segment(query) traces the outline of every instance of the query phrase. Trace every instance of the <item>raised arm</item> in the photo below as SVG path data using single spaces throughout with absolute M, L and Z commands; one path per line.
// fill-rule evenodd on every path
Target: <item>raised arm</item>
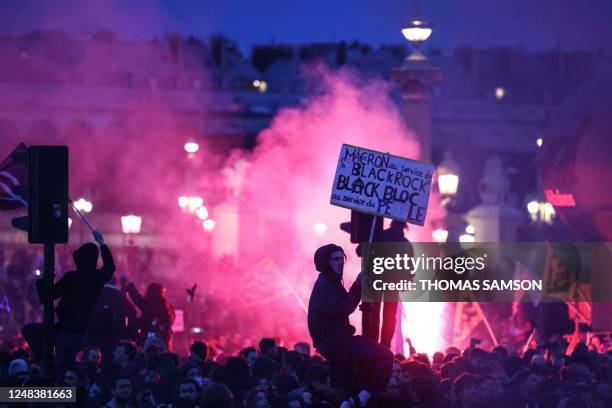
M 140 294 L 135 286 L 132 282 L 131 282 L 127 284 L 126 289 L 127 287 L 127 292 L 134 304 L 142 311 L 144 310 L 145 301 L 141 294 Z
M 93 236 L 96 242 L 99 244 L 100 248 L 103 265 L 99 271 L 101 278 L 103 284 L 105 284 L 112 276 L 116 268 L 112 255 L 109 248 L 105 244 L 103 234 L 96 230 L 93 232 Z
M 116 268 L 112 254 L 109 248 L 104 244 L 100 247 L 103 265 L 100 271 L 104 283 L 108 282 L 112 276 L 116 269 Z

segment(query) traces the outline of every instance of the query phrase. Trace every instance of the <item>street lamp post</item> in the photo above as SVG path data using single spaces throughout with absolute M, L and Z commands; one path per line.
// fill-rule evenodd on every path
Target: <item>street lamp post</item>
M 454 219 L 449 219 L 449 211 L 453 206 L 455 197 L 457 193 L 459 184 L 459 168 L 453 159 L 450 151 L 446 151 L 443 161 L 436 167 L 436 180 L 441 199 L 440 204 L 442 209 L 436 222 L 439 227 L 432 232 L 432 237 L 435 242 L 447 242 L 449 235 L 449 231 L 453 230 L 454 223 Z
M 413 46 L 412 52 L 405 60 L 403 66 L 391 70 L 391 79 L 400 85 L 403 100 L 402 112 L 406 125 L 416 136 L 420 145 L 419 159 L 423 161 L 430 161 L 431 157 L 431 102 L 430 97 L 432 85 L 442 80 L 441 70 L 431 67 L 425 55 L 420 50 L 420 46 L 432 35 L 432 27 L 426 20 L 420 17 L 420 13 L 417 9 L 414 14 L 415 16 L 401 31 L 403 35 Z

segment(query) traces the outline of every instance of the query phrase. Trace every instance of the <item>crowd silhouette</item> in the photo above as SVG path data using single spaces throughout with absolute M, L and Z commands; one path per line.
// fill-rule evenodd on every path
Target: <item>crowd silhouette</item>
M 489 350 L 472 345 L 463 350 L 451 346 L 430 356 L 413 350 L 407 355 L 393 354 L 385 346 L 355 335 L 347 317 L 359 304 L 359 278 L 348 292 L 344 289 L 340 265 L 344 263 L 344 252 L 337 246 L 324 246 L 315 257 L 315 267 L 321 274 L 311 297 L 309 323 L 314 349 L 305 341 L 288 346 L 279 338 L 264 338 L 248 347 L 238 333 L 229 331 L 190 343 L 187 353 L 178 354 L 173 351 L 172 330 L 175 312 L 161 283 L 151 281 L 142 295 L 135 283 L 115 278 L 113 258 L 101 235 L 96 236 L 97 245 L 88 242 L 74 253 L 75 271 L 64 273 L 52 288 L 35 283 L 37 276 L 16 272 L 22 264 L 32 262 L 16 251 L 4 271 L 3 287 L 8 301 L 2 303 L 3 341 L 0 357 L 0 386 L 63 386 L 76 387 L 77 404 L 64 403 L 51 406 L 108 407 L 343 407 L 446 407 L 457 408 L 480 407 L 612 407 L 612 352 L 607 350 L 603 340 L 589 345 L 578 343 L 571 353 L 550 343 L 516 353 L 502 346 Z M 20 328 L 28 342 L 23 341 L 16 326 L 21 322 L 40 320 L 40 302 L 50 297 L 59 299 L 55 332 L 57 363 L 51 378 L 40 361 L 39 326 L 27 324 Z M 95 269 L 100 252 L 103 259 L 102 269 Z

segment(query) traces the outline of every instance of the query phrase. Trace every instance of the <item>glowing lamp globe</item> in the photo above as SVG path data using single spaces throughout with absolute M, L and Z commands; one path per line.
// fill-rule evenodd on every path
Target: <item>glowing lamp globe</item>
M 73 204 L 76 209 L 80 211 L 85 213 L 89 213 L 91 212 L 93 208 L 93 204 L 89 201 L 83 198 L 78 198 L 80 199 L 76 200 Z
M 453 196 L 457 193 L 459 180 L 458 176 L 454 174 L 443 174 L 438 176 L 438 184 L 441 195 Z
M 473 235 L 469 234 L 462 234 L 459 238 L 459 242 L 464 243 L 471 243 L 475 242 L 475 238 Z
M 189 198 L 185 196 L 182 196 L 178 198 L 178 204 L 180 208 L 184 208 L 188 205 L 189 199 Z
M 191 213 L 195 213 L 197 209 L 201 207 L 203 204 L 203 200 L 200 196 L 196 196 L 194 197 L 189 197 L 187 205 L 188 211 Z
M 530 215 L 535 216 L 539 211 L 540 204 L 537 201 L 533 200 L 535 201 L 530 201 L 527 205 L 527 210 Z
M 497 100 L 501 100 L 504 98 L 505 94 L 505 89 L 502 87 L 497 87 L 495 90 L 495 97 Z
M 213 230 L 214 229 L 216 224 L 214 220 L 210 219 L 205 219 L 207 220 L 203 221 L 202 225 L 205 231 L 209 232 Z
M 457 164 L 454 161 L 449 151 L 447 151 L 442 162 L 437 169 L 438 176 L 437 179 L 440 193 L 444 196 L 453 196 L 457 193 L 459 181 L 459 172 Z
M 184 148 L 187 153 L 196 153 L 199 149 L 199 145 L 196 143 L 192 141 L 191 141 L 184 144 Z
M 207 219 L 209 214 L 207 209 L 205 206 L 201 206 L 203 207 L 198 208 L 196 212 L 196 216 L 201 220 L 203 220 Z
M 136 234 L 140 233 L 141 229 L 142 217 L 135 215 L 127 215 L 121 217 L 122 232 L 125 234 Z
M 410 22 L 407 27 L 403 28 L 401 31 L 405 38 L 409 41 L 413 43 L 420 43 L 428 39 L 432 33 L 432 29 L 430 24 L 426 21 L 418 19 L 415 19 Z
M 448 230 L 441 229 L 437 229 L 432 232 L 432 237 L 433 241 L 439 243 L 443 243 L 447 241 L 448 235 Z
M 406 27 L 401 30 L 403 35 L 413 46 L 413 51 L 407 58 L 406 63 L 415 62 L 424 62 L 427 58 L 420 52 L 419 48 L 422 42 L 426 41 L 432 33 L 431 25 L 427 21 L 420 19 L 413 19 Z
M 322 223 L 323 222 L 319 222 L 314 224 L 313 228 L 316 234 L 321 235 L 322 235 L 326 232 L 327 228 L 326 224 Z

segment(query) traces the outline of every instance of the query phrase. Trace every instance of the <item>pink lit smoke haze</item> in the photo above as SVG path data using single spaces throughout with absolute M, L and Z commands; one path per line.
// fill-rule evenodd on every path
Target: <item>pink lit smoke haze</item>
M 29 128 L 17 130 L 8 119 L 0 117 L 0 134 L 3 157 L 20 141 L 30 144 L 67 144 L 70 149 L 70 193 L 74 199 L 97 197 L 89 219 L 109 237 L 109 244 L 115 247 L 121 273 L 128 269 L 118 217 L 110 219 L 103 214 L 143 214 L 143 235 L 161 234 L 166 249 L 158 251 L 136 249 L 142 266 L 129 270 L 130 277 L 137 281 L 147 272 L 149 279 L 161 279 L 179 294 L 197 281 L 199 294 L 196 304 L 207 308 L 196 322 L 204 327 L 213 316 L 231 327 L 233 321 L 237 330 L 261 336 L 279 336 L 289 341 L 308 340 L 305 311 L 312 285 L 317 276 L 312 259 L 316 247 L 332 242 L 343 246 L 348 256 L 344 278 L 346 285 L 351 283 L 361 267 L 348 234 L 339 230 L 339 224 L 350 219 L 350 210 L 329 205 L 333 177 L 341 145 L 347 143 L 418 160 L 418 146 L 390 97 L 391 85 L 383 80 L 362 78 L 360 74 L 347 70 L 333 71 L 319 64 L 302 67 L 312 90 L 299 106 L 282 109 L 259 136 L 253 152 L 237 149 L 241 142 L 205 137 L 201 132 L 220 120 L 214 115 L 197 117 L 185 112 L 195 105 L 199 110 L 218 111 L 217 101 L 193 90 L 192 84 L 210 82 L 204 65 L 186 49 L 180 57 L 193 61 L 180 75 L 188 81 L 173 92 L 156 86 L 176 74 L 166 60 L 173 57 L 171 47 L 148 46 L 142 42 L 123 53 L 105 36 L 93 40 L 95 47 L 69 34 L 55 33 L 51 54 L 39 58 L 45 46 L 34 33 L 28 40 L 27 59 L 5 41 L 0 46 L 6 61 L 21 60 L 24 67 L 1 66 L 19 70 L 16 82 L 2 85 L 5 99 L 15 101 L 33 119 Z M 180 195 L 201 195 L 216 226 L 212 232 L 206 233 L 193 216 L 182 213 L 176 202 Z M 41 107 L 53 100 L 76 112 L 83 106 L 87 110 L 57 124 Z M 103 87 L 95 83 L 98 77 L 112 78 L 118 85 L 128 80 L 127 72 L 147 85 Z M 30 87 L 29 75 L 50 77 L 60 85 Z M 182 147 L 186 140 L 198 139 L 200 151 L 189 159 Z M 409 238 L 429 241 L 429 229 L 411 226 Z M 89 237 L 76 234 L 73 225 L 70 248 L 57 248 L 60 253 L 80 244 Z M 355 313 L 355 325 L 359 328 L 360 313 Z M 222 311 L 210 305 L 220 301 Z M 96 112 L 116 112 L 98 116 Z
M 258 220 L 267 220 L 270 226 L 262 240 L 249 240 L 243 252 L 244 259 L 258 259 L 264 254 L 274 259 L 281 272 L 270 277 L 270 281 L 279 280 L 279 290 L 282 290 L 283 274 L 296 284 L 296 292 L 306 305 L 310 291 L 317 275 L 312 262 L 313 253 L 319 246 L 332 242 L 341 245 L 348 255 L 344 278 L 346 284 L 350 284 L 360 269 L 360 260 L 354 252 L 355 245 L 349 243 L 349 235 L 339 230 L 339 223 L 350 220 L 350 210 L 329 205 L 332 183 L 341 144 L 347 143 L 406 157 L 417 158 L 418 146 L 413 135 L 406 128 L 397 108 L 389 98 L 390 85 L 382 80 L 364 80 L 356 73 L 346 70 L 333 73 L 320 65 L 308 74 L 310 81 L 319 85 L 319 92 L 308 97 L 301 106 L 283 110 L 275 117 L 270 127 L 260 134 L 257 147 L 248 159 L 241 202 L 251 215 L 245 220 L 246 237 L 255 236 Z M 427 229 L 412 226 L 410 237 L 427 241 Z M 319 222 L 328 227 L 324 233 L 318 234 L 314 227 Z M 431 340 L 429 333 L 426 339 L 413 339 L 415 344 L 425 345 L 425 340 Z M 355 312 L 353 324 L 359 327 L 360 314 Z M 297 312 L 296 321 L 304 322 L 305 316 Z

